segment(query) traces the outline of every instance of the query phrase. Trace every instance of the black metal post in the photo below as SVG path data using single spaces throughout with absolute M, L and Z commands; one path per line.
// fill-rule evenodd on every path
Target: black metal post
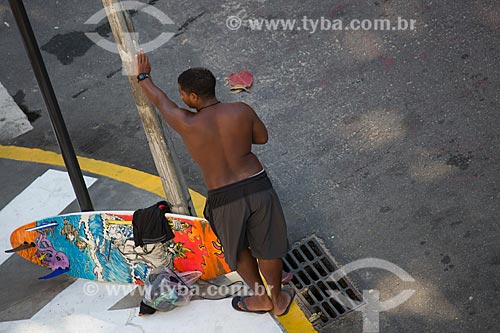
M 82 173 L 80 168 L 65 124 L 51 83 L 25 8 L 22 0 L 9 0 L 9 2 L 12 12 L 22 36 L 25 47 L 49 114 L 50 119 L 67 169 L 80 207 L 81 211 L 90 211 L 94 210 Z

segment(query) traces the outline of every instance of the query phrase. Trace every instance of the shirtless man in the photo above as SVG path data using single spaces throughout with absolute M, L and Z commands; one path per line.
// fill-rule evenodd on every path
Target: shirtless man
M 178 106 L 161 90 L 152 81 L 150 77 L 151 66 L 147 57 L 142 50 L 136 56 L 136 72 L 140 86 L 148 98 L 158 109 L 167 123 L 180 135 L 191 156 L 200 168 L 208 191 L 205 215 L 223 245 L 226 261 L 232 270 L 236 270 L 245 281 L 255 292 L 253 296 L 234 297 L 232 304 L 235 310 L 248 312 L 265 313 L 273 310 L 276 315 L 283 315 L 287 313 L 295 295 L 292 290 L 281 288 L 282 268 L 281 258 L 287 254 L 288 244 L 286 226 L 279 200 L 258 158 L 251 152 L 252 144 L 265 144 L 268 139 L 267 129 L 252 108 L 244 103 L 220 103 L 215 96 L 215 78 L 209 70 L 202 68 L 192 68 L 182 73 L 178 79 L 178 87 L 181 98 L 188 107 L 196 109 L 198 112 L 191 112 Z M 259 270 L 265 278 L 271 293 L 271 298 L 265 293 Z

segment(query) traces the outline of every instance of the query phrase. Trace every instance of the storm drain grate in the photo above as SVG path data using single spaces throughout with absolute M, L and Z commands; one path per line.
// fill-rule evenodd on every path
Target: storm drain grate
M 353 311 L 360 306 L 364 304 L 361 294 L 353 285 L 344 274 L 339 278 L 334 278 L 332 273 L 336 272 L 338 267 L 320 239 L 314 235 L 305 239 L 294 245 L 283 260 L 284 270 L 293 274 L 293 277 L 290 284 L 297 291 L 296 301 L 316 329 L 323 327 Z

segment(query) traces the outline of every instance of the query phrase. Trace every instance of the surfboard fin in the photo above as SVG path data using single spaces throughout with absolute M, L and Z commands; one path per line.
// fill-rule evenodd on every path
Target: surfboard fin
M 61 269 L 63 268 L 59 268 L 49 274 L 38 278 L 40 280 L 45 280 L 53 278 L 63 274 L 69 271 L 69 268 Z
M 4 251 L 7 253 L 13 253 L 21 251 L 26 249 L 31 248 L 36 246 L 34 242 L 29 243 L 25 241 L 22 244 L 15 248 L 7 250 Z

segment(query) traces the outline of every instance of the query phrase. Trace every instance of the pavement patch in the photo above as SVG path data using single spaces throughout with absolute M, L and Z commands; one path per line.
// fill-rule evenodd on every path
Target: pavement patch
M 30 110 L 29 108 L 25 103 L 26 94 L 25 94 L 24 90 L 20 89 L 12 96 L 15 102 L 26 116 L 27 116 L 29 122 L 32 123 L 39 118 L 40 118 L 42 110 L 40 109 L 34 110 Z

